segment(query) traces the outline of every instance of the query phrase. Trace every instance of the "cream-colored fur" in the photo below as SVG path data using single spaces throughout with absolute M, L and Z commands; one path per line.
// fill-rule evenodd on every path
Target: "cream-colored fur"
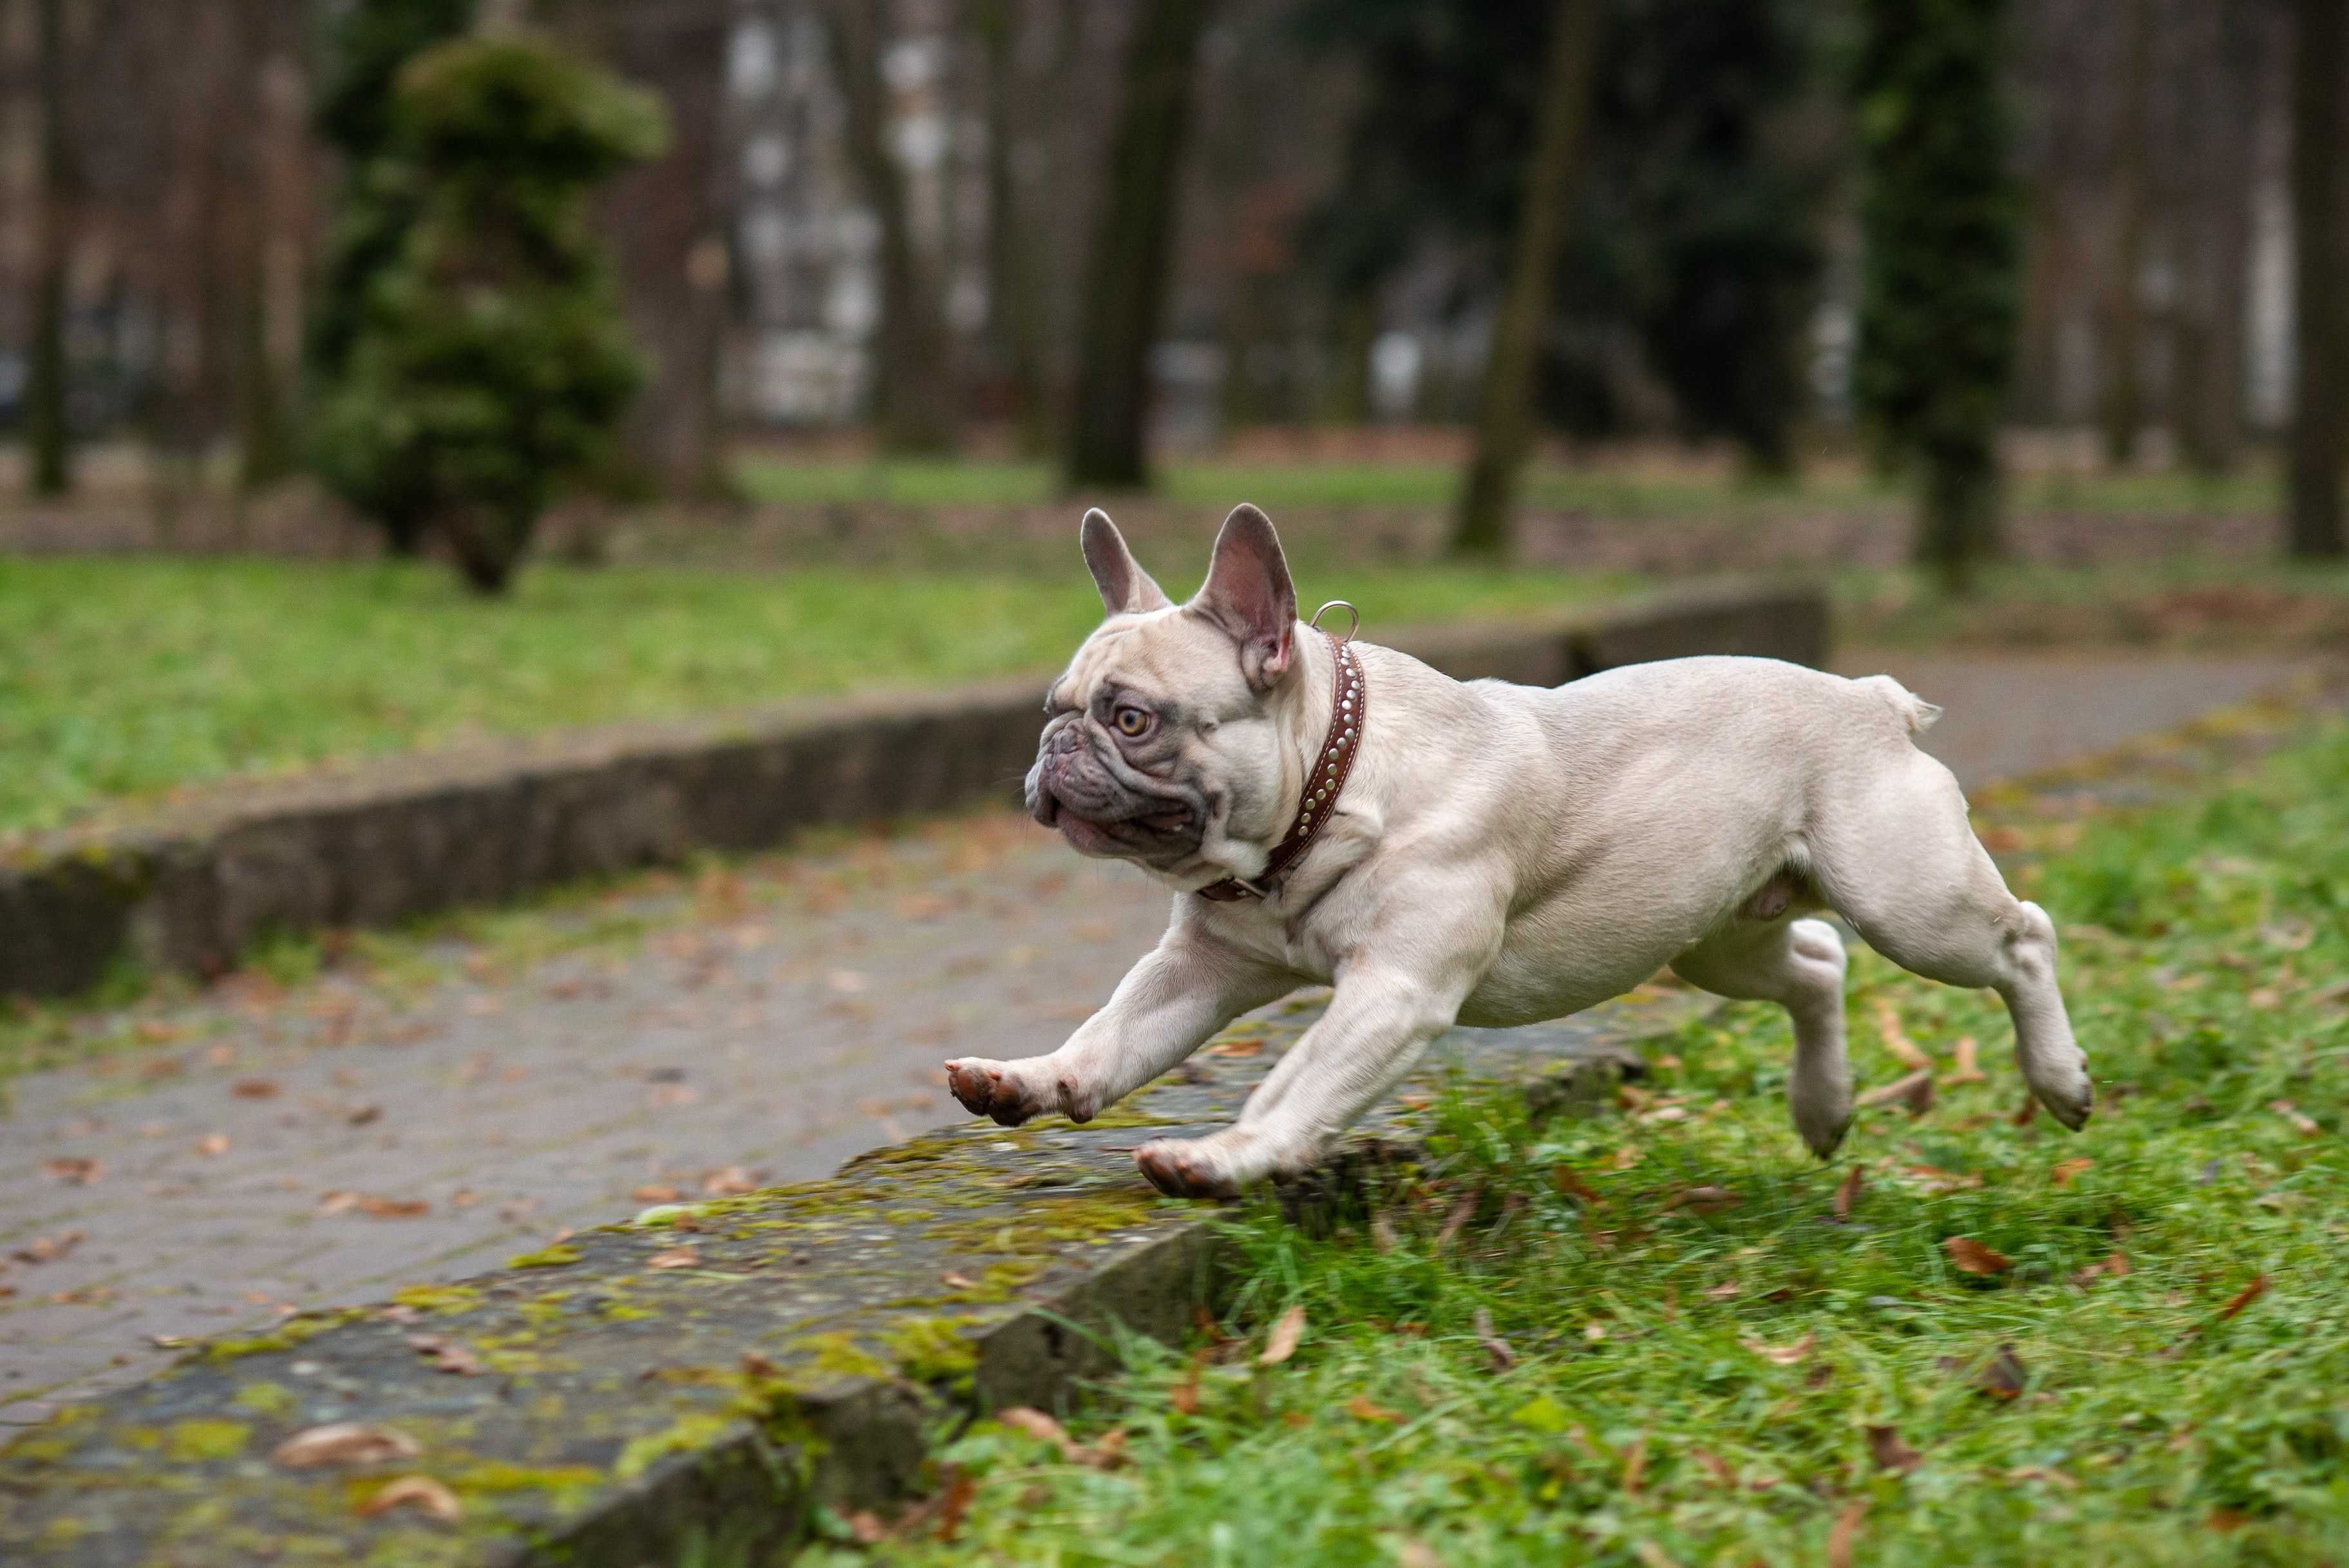
M 2057 988 L 2054 928 L 2042 909 L 2013 898 L 1971 829 L 1954 777 L 1909 739 L 1939 711 L 1884 676 L 1854 680 L 1767 659 L 1692 658 L 1620 668 L 1552 689 L 1453 680 L 1397 650 L 1359 642 L 1369 703 L 1361 753 L 1330 825 L 1266 901 L 1207 902 L 1194 890 L 1228 875 L 1255 877 L 1286 829 L 1330 715 L 1330 648 L 1303 626 L 1270 524 L 1245 506 L 1226 524 L 1207 587 L 1186 607 L 1168 604 L 1099 513 L 1087 516 L 1085 548 L 1112 613 L 1058 681 L 1030 804 L 1086 852 L 1130 858 L 1177 889 L 1167 935 L 1057 1052 L 1020 1062 L 951 1061 L 949 1080 L 965 1106 L 1009 1125 L 1050 1109 L 1081 1121 L 1174 1066 L 1233 1018 L 1306 983 L 1332 984 L 1330 1005 L 1250 1098 L 1236 1126 L 1204 1138 L 1146 1143 L 1137 1163 L 1165 1191 L 1206 1196 L 1306 1169 L 1453 1024 L 1510 1025 L 1557 1018 L 1620 994 L 1668 965 L 1697 987 L 1786 1006 L 1797 1034 L 1790 1096 L 1796 1129 L 1822 1158 L 1837 1147 L 1852 1112 L 1843 1033 L 1844 950 L 1834 927 L 1803 916 L 1829 909 L 1896 964 L 1947 984 L 1996 989 L 2012 1013 L 2023 1078 L 2059 1120 L 2076 1128 L 2090 1112 L 2092 1090 Z M 1149 705 L 1151 731 L 1138 742 L 1117 732 L 1123 705 Z

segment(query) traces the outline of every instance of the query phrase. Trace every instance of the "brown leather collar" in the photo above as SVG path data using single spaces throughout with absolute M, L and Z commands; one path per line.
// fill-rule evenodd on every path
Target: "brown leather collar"
M 1271 852 L 1264 871 L 1253 881 L 1230 877 L 1197 890 L 1198 896 L 1218 903 L 1271 896 L 1278 877 L 1306 853 L 1316 835 L 1333 813 L 1361 745 L 1366 713 L 1367 691 L 1358 654 L 1351 645 L 1351 635 L 1342 641 L 1324 631 L 1333 653 L 1332 718 L 1324 743 L 1305 782 L 1299 813 L 1283 839 Z

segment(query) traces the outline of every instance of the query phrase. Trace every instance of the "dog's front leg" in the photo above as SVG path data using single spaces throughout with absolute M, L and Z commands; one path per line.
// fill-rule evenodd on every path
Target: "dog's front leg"
M 1175 1065 L 1238 1014 L 1278 999 L 1299 983 L 1298 977 L 1245 956 L 1206 936 L 1176 927 L 1125 976 L 1106 1005 L 1079 1027 L 1062 1046 L 1050 1054 L 1007 1063 L 970 1057 L 946 1063 L 950 1088 L 965 1107 L 1009 1127 L 1054 1109 L 1080 1124 Z
M 1382 1097 L 1408 1072 L 1434 1037 L 1453 1023 L 1480 970 L 1454 963 L 1433 976 L 1401 969 L 1366 967 L 1341 973 L 1328 1010 L 1279 1063 L 1247 1102 L 1235 1127 L 1200 1139 L 1156 1139 L 1136 1149 L 1136 1162 L 1154 1185 L 1173 1197 L 1228 1197 L 1251 1181 L 1301 1173 L 1318 1162 L 1330 1142 Z

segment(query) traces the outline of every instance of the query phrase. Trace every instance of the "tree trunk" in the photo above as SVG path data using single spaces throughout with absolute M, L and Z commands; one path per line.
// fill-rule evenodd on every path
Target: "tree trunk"
M 833 0 L 827 10 L 829 34 L 846 111 L 846 141 L 850 161 L 879 222 L 881 288 L 876 411 L 882 448 L 895 453 L 941 453 L 953 450 L 955 431 L 949 342 L 937 289 L 913 234 L 904 172 L 888 143 L 886 87 L 882 69 L 887 7 L 883 0 Z
M 2296 380 L 2290 476 L 2289 549 L 2302 558 L 2336 558 L 2345 553 L 2342 510 L 2343 389 L 2341 290 L 2349 281 L 2341 264 L 2340 161 L 2344 150 L 2344 47 L 2349 41 L 2342 0 L 2297 0 L 2291 173 L 2294 208 Z
M 1561 0 L 1556 5 L 1506 293 L 1495 321 L 1473 452 L 1464 483 L 1450 546 L 1454 554 L 1503 556 L 1510 544 L 1516 483 L 1532 437 L 1532 400 L 1541 343 L 1549 320 L 1567 206 L 1578 163 L 1601 20 L 1600 0 Z
M 2106 284 L 2103 392 L 2100 413 L 2106 462 L 2119 466 L 2132 460 L 2142 419 L 2142 307 L 2140 291 L 2144 265 L 2146 217 L 2147 78 L 2151 69 L 2151 0 L 2127 0 L 2120 99 L 2114 144 L 2116 156 L 2113 198 L 2116 204 L 2114 245 Z
M 2186 243 L 2191 253 L 2171 383 L 2172 420 L 2186 462 L 2206 475 L 2225 472 L 2234 466 L 2241 452 L 2245 343 L 2244 302 L 2248 287 L 2251 192 L 2254 182 L 2252 125 L 2257 109 L 2258 57 L 2242 0 L 2218 0 L 2209 57 L 2189 67 L 2200 79 L 2186 151 L 2195 172 Z
M 988 323 L 1010 397 L 1013 425 L 1020 453 L 1033 457 L 1050 452 L 1052 425 L 1046 379 L 1042 315 L 1035 262 L 1030 247 L 1030 230 L 1019 201 L 1016 154 L 1019 140 L 1019 86 L 1016 55 L 1018 23 L 1016 0 L 978 0 L 971 15 L 984 50 L 986 76 L 988 228 L 989 298 Z
M 1200 40 L 1214 8 L 1214 0 L 1146 0 L 1127 53 L 1118 119 L 1112 134 L 1083 292 L 1074 400 L 1066 459 L 1066 478 L 1072 486 L 1142 487 L 1148 483 L 1145 444 L 1150 351 L 1161 326 L 1170 283 L 1183 153 L 1190 127 Z
M 41 177 L 36 284 L 26 419 L 31 452 L 31 488 L 37 496 L 59 496 L 69 491 L 72 483 L 66 329 L 67 273 L 69 259 L 73 170 L 66 119 L 67 74 L 64 0 L 37 0 Z

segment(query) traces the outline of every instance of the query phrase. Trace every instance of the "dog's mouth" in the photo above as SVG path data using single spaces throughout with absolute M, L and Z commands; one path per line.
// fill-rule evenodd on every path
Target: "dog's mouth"
M 1196 849 L 1202 827 L 1195 810 L 1177 801 L 1151 801 L 1131 814 L 1116 816 L 1093 815 L 1072 807 L 1048 786 L 1038 790 L 1033 815 L 1038 822 L 1057 831 L 1081 854 L 1156 862 L 1182 857 Z

